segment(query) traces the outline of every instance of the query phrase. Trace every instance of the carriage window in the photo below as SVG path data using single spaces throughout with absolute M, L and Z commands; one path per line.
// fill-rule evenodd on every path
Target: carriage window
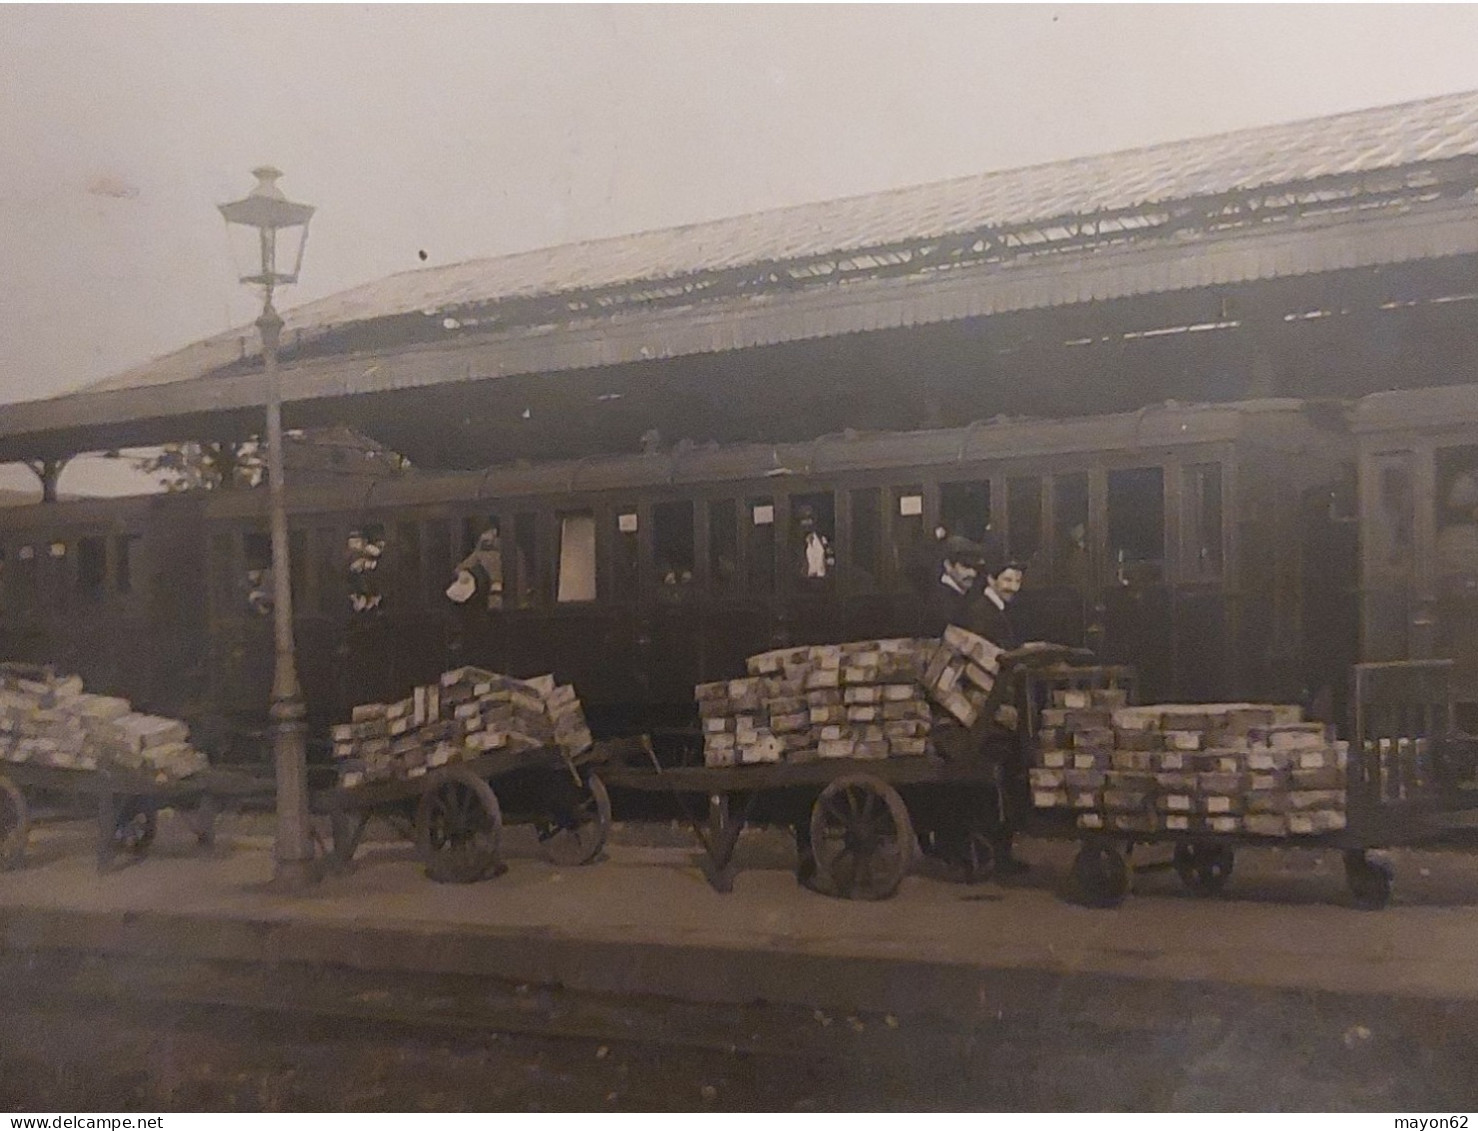
M 1439 576 L 1464 578 L 1465 584 L 1471 584 L 1471 579 L 1478 576 L 1478 446 L 1440 448 L 1436 453 L 1437 501 L 1435 557 Z
M 1120 584 L 1147 584 L 1162 581 L 1164 570 L 1164 489 L 1163 468 L 1151 467 L 1112 471 L 1108 474 L 1108 523 L 1110 547 L 1116 578 Z
M 131 593 L 133 578 L 135 570 L 134 561 L 138 545 L 141 539 L 141 535 L 126 534 L 114 536 L 114 582 L 116 591 L 121 594 Z
M 537 514 L 523 513 L 515 516 L 514 525 L 514 538 L 515 606 L 519 608 L 530 608 L 540 603 L 541 590 L 540 579 L 540 565 L 537 536 Z
M 1222 571 L 1223 523 L 1221 464 L 1216 463 L 1187 466 L 1184 470 L 1183 494 L 1185 501 L 1187 571 L 1190 576 L 1217 576 Z
M 694 533 L 694 504 L 690 501 L 670 501 L 656 504 L 653 509 L 653 549 L 656 580 L 659 594 L 671 595 L 691 589 L 696 565 Z
M 865 579 L 869 581 L 876 579 L 879 571 L 882 541 L 881 522 L 881 491 L 875 488 L 851 491 L 850 563 L 860 576 L 859 580 Z
M 390 549 L 391 557 L 388 574 L 383 583 L 394 590 L 390 599 L 395 606 L 415 608 L 422 604 L 421 541 L 419 524 L 412 522 L 405 522 L 396 524 L 394 544 Z
M 106 562 L 106 539 L 102 537 L 82 537 L 78 543 L 77 587 L 81 593 L 92 595 L 101 593 L 105 585 L 107 573 Z
M 248 571 L 262 570 L 270 568 L 272 563 L 271 543 L 269 534 L 261 532 L 248 532 L 244 535 L 243 546 L 245 564 Z
M 721 594 L 730 594 L 736 592 L 739 586 L 738 566 L 739 558 L 738 547 L 737 504 L 734 499 L 710 502 L 708 506 L 709 528 L 709 575 L 714 591 Z
M 1091 583 L 1088 478 L 1083 472 L 1055 477 L 1053 488 L 1053 540 L 1055 581 L 1061 585 L 1083 587 Z
M 615 557 L 612 565 L 613 595 L 619 600 L 630 601 L 638 598 L 640 549 L 639 533 L 640 523 L 637 508 L 633 505 L 618 508 L 616 516 Z
M 775 581 L 775 512 L 772 498 L 752 498 L 747 501 L 748 518 L 745 525 L 746 535 L 746 555 L 748 571 L 748 588 L 751 593 L 764 594 L 773 592 Z
M 940 522 L 950 535 L 959 535 L 977 542 L 983 541 L 986 533 L 991 527 L 991 495 L 989 481 L 942 483 L 940 490 Z
M 1017 477 L 1007 480 L 1007 515 L 1009 539 L 1008 553 L 1012 560 L 1023 563 L 1032 563 L 1042 549 L 1042 495 L 1040 478 L 1034 477 Z
M 455 566 L 458 559 L 451 556 L 451 532 L 448 522 L 442 518 L 425 521 L 423 530 L 425 570 L 422 577 L 424 602 L 435 607 L 445 602 L 445 591 L 455 575 Z
M 594 515 L 589 512 L 566 513 L 560 516 L 560 543 L 558 585 L 556 598 L 559 603 L 586 602 L 596 599 L 596 529 Z M 519 519 L 535 517 L 519 515 Z
M 791 576 L 803 584 L 823 583 L 833 576 L 835 571 L 835 513 L 834 496 L 828 492 L 794 496 L 791 501 Z
M 341 570 L 347 567 L 353 577 L 356 573 L 355 562 L 361 562 L 361 568 L 366 556 L 363 532 L 357 529 L 350 532 L 347 542 L 347 558 L 334 528 L 321 527 L 314 530 L 313 537 L 315 553 L 314 568 L 317 591 L 317 610 L 320 614 L 335 615 L 343 611 L 344 601 L 343 596 L 344 584 L 341 578 Z
M 891 567 L 894 579 L 921 593 L 928 592 L 938 579 L 938 564 L 937 541 L 932 532 L 925 530 L 924 502 L 922 486 L 911 485 L 894 489 L 892 493 L 892 524 Z
M 1371 563 L 1379 570 L 1404 570 L 1410 563 L 1414 538 L 1414 496 L 1409 452 L 1379 454 L 1375 458 L 1375 516 L 1368 534 L 1371 547 Z

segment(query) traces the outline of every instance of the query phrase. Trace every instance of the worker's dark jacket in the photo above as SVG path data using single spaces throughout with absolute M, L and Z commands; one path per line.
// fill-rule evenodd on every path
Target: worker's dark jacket
M 972 595 L 960 593 L 937 577 L 924 602 L 924 614 L 921 631 L 924 636 L 941 637 L 946 626 L 952 624 L 962 628 L 969 628 L 969 615 Z
M 984 592 L 973 594 L 968 607 L 966 621 L 963 626 L 1005 650 L 1012 650 L 1021 644 L 1008 609 L 999 608 Z

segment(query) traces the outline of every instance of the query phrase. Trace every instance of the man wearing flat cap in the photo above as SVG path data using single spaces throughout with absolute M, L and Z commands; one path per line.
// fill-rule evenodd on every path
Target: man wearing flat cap
M 925 599 L 925 621 L 923 630 L 926 635 L 942 636 L 946 626 L 951 624 L 969 628 L 969 612 L 979 571 L 988 553 L 984 546 L 957 535 L 951 535 L 942 542 L 939 551 L 940 571 Z

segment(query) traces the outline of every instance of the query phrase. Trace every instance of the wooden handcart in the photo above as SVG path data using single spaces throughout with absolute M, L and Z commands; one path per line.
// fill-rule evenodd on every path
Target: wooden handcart
M 607 753 L 600 745 L 586 755 L 573 760 L 551 746 L 520 752 L 500 750 L 432 769 L 422 776 L 316 791 L 312 799 L 313 811 L 330 819 L 332 832 L 331 866 L 341 870 L 349 868 L 371 816 L 380 818 L 415 845 L 429 878 L 436 882 L 472 883 L 504 871 L 500 847 L 502 827 L 506 824 L 534 824 L 544 855 L 555 864 L 572 867 L 593 861 L 603 849 L 612 820 L 608 793 L 595 767 Z
M 791 828 L 796 838 L 800 879 L 823 893 L 849 899 L 882 900 L 894 894 L 911 866 L 917 845 L 979 875 L 987 869 L 999 782 L 989 769 L 946 762 L 931 756 L 871 760 L 839 759 L 723 767 L 614 766 L 603 771 L 612 789 L 666 797 L 693 829 L 702 848 L 704 874 L 715 891 L 731 892 L 737 869 L 733 860 L 740 833 L 748 826 L 775 826 Z
M 1369 854 L 1378 849 L 1473 844 L 1478 836 L 1478 783 L 1475 779 L 1475 739 L 1456 728 L 1451 691 L 1451 660 L 1359 664 L 1353 668 L 1344 829 L 1323 834 L 1275 837 L 1245 833 L 1132 833 L 1078 830 L 1071 812 L 1040 810 L 1023 819 L 1024 831 L 1029 836 L 1078 839 L 1081 843 L 1070 873 L 1071 892 L 1079 902 L 1098 907 L 1118 906 L 1131 891 L 1134 872 L 1172 868 L 1190 891 L 1207 896 L 1221 892 L 1231 878 L 1237 849 L 1251 847 L 1292 847 L 1340 851 L 1353 905 L 1371 911 L 1388 905 L 1394 873 L 1389 861 Z M 1056 686 L 1091 686 L 1097 669 L 1032 673 L 1027 692 L 1039 702 L 1056 678 L 1069 680 Z M 1134 861 L 1136 846 L 1169 846 L 1169 860 Z
M 119 862 L 143 858 L 154 842 L 159 810 L 172 809 L 185 820 L 203 848 L 213 845 L 216 818 L 223 808 L 272 798 L 272 781 L 229 769 L 210 769 L 176 781 L 160 782 L 148 775 L 117 769 L 87 769 L 11 762 L 0 764 L 0 867 L 15 868 L 23 861 L 31 826 L 46 821 L 95 816 L 97 824 L 97 864 L 101 872 Z

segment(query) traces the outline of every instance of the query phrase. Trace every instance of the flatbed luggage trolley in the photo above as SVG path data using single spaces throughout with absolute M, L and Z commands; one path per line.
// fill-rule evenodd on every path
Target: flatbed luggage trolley
M 609 752 L 599 743 L 592 751 L 573 759 L 552 746 L 523 751 L 494 750 L 473 759 L 435 768 L 421 776 L 315 791 L 312 800 L 313 812 L 330 818 L 333 842 L 330 865 L 344 871 L 350 866 L 370 817 L 379 817 L 414 844 L 431 881 L 469 884 L 501 873 L 504 869 L 500 847 L 503 824 L 534 824 L 545 856 L 558 865 L 575 866 L 594 861 L 604 846 L 611 823 L 610 802 L 604 785 L 594 768 Z
M 1478 785 L 1475 779 L 1475 738 L 1457 730 L 1451 691 L 1452 660 L 1433 660 L 1359 664 L 1352 669 L 1345 794 L 1345 828 L 1311 835 L 1265 836 L 1244 832 L 1214 833 L 1092 831 L 1076 828 L 1072 812 L 1037 810 L 1026 819 L 1028 835 L 1078 838 L 1081 843 L 1071 869 L 1071 889 L 1077 901 L 1100 907 L 1117 906 L 1131 890 L 1133 872 L 1171 866 L 1189 889 L 1204 896 L 1219 893 L 1230 880 L 1238 847 L 1291 847 L 1324 849 L 1342 852 L 1348 889 L 1355 907 L 1376 911 L 1389 903 L 1394 874 L 1388 861 L 1368 855 L 1375 849 L 1472 844 L 1478 837 Z M 1064 675 L 1069 681 L 1055 686 L 1084 686 L 1081 673 L 1035 672 L 1028 677 L 1029 692 L 1039 704 Z M 1167 843 L 1173 848 L 1170 861 L 1130 866 L 1135 846 Z M 1034 742 L 1036 711 L 1028 711 L 1026 742 Z
M 22 864 L 32 824 L 96 814 L 98 871 L 106 871 L 118 862 L 144 858 L 155 841 L 158 811 L 172 808 L 187 822 L 202 848 L 213 845 L 215 819 L 224 806 L 272 797 L 272 782 L 234 770 L 212 769 L 177 780 L 162 783 L 147 775 L 118 769 L 85 769 L 26 763 L 0 764 L 0 865 L 9 870 Z
M 701 862 L 707 879 L 716 892 L 731 892 L 736 873 L 734 854 L 741 831 L 750 826 L 790 827 L 796 833 L 801 878 L 826 894 L 848 899 L 881 900 L 894 895 L 913 862 L 918 843 L 943 847 L 955 864 L 988 867 L 989 830 L 995 818 L 996 777 L 989 769 L 946 762 L 929 755 L 880 759 L 836 759 L 720 767 L 678 766 L 611 766 L 602 772 L 613 789 L 667 795 L 692 827 L 705 853 Z

